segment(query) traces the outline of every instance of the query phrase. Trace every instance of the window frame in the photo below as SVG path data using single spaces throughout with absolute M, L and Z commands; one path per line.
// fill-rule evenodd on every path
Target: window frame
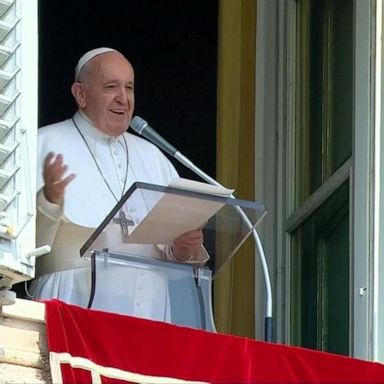
M 383 13 L 382 0 L 354 0 L 354 86 L 353 145 L 352 156 L 325 185 L 323 190 L 307 202 L 306 210 L 294 212 L 294 166 L 292 158 L 295 154 L 294 139 L 291 129 L 295 121 L 294 85 L 295 81 L 295 32 L 297 0 L 280 1 L 258 0 L 258 26 L 256 76 L 256 133 L 255 140 L 256 162 L 256 200 L 264 202 L 269 212 L 261 225 L 260 232 L 272 277 L 274 300 L 274 333 L 276 341 L 290 344 L 291 338 L 289 327 L 290 313 L 290 255 L 291 242 L 289 232 L 335 188 L 345 179 L 350 178 L 350 248 L 352 264 L 351 277 L 351 357 L 384 361 L 384 304 L 382 299 L 384 295 L 384 231 L 379 232 L 384 216 L 384 167 L 379 166 L 384 163 L 384 137 L 382 133 L 383 87 L 381 41 Z M 256 329 L 260 329 L 260 301 L 262 286 L 256 283 Z M 263 279 L 256 269 L 256 281 Z M 262 100 L 272 100 L 269 106 Z M 267 54 L 267 49 L 273 53 Z

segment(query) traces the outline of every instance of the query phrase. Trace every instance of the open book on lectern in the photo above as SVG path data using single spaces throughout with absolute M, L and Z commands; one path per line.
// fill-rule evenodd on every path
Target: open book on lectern
M 156 198 L 147 199 L 145 208 L 141 202 L 136 202 L 131 200 L 131 204 L 137 207 L 141 206 L 144 208 L 141 214 L 137 210 L 133 213 L 138 217 L 132 217 L 123 240 L 128 243 L 170 244 L 175 239 L 187 232 L 204 227 L 208 220 L 218 212 L 225 204 L 222 200 L 198 199 L 195 194 L 181 194 L 166 193 L 162 194 L 157 194 Z M 235 190 L 192 180 L 181 178 L 176 178 L 167 186 L 171 190 L 175 189 L 183 191 L 213 196 L 217 196 L 229 198 Z M 139 193 L 136 198 L 140 201 L 143 196 Z M 128 216 L 132 215 L 128 206 Z
M 124 252 L 126 247 L 121 245 L 126 244 L 169 244 L 181 234 L 202 226 L 224 205 L 223 200 L 229 198 L 234 190 L 188 179 L 176 178 L 167 186 L 163 186 L 141 182 L 135 182 L 113 208 L 80 249 L 80 256 L 84 256 L 90 251 L 100 248 L 113 248 Z M 116 235 L 106 237 L 106 232 Z
M 111 253 L 130 256 L 146 256 L 141 253 L 137 253 L 141 245 L 148 246 L 166 244 L 170 244 L 183 233 L 202 227 L 204 234 L 204 245 L 214 261 L 214 272 L 217 273 L 226 262 L 234 255 L 262 219 L 266 212 L 263 205 L 254 201 L 241 200 L 233 197 L 234 190 L 201 182 L 180 178 L 173 181 L 167 186 L 163 186 L 141 182 L 135 182 L 113 208 L 104 220 L 93 232 L 80 250 L 81 257 L 89 257 L 94 253 Z

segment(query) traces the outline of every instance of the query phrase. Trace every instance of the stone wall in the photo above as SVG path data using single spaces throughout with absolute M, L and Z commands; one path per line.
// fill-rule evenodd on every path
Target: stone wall
M 16 299 L 16 304 L 2 306 L 0 312 L 0 384 L 10 383 L 47 384 L 51 383 L 46 335 L 45 318 L 45 304 L 21 299 Z

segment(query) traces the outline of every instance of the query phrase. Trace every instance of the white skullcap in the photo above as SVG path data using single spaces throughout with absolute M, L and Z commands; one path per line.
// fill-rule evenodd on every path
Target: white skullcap
M 89 51 L 84 54 L 79 60 L 76 66 L 75 71 L 75 81 L 77 81 L 79 76 L 79 74 L 83 68 L 90 60 L 99 55 L 103 53 L 110 52 L 118 52 L 114 49 L 105 47 L 100 47 L 102 48 L 97 48 Z

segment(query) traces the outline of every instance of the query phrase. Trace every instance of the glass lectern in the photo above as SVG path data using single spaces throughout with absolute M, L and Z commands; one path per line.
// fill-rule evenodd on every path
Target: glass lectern
M 217 195 L 200 188 L 186 189 L 160 186 L 136 181 L 93 233 L 80 250 L 81 257 L 89 259 L 92 266 L 92 289 L 88 307 L 169 322 L 174 324 L 214 331 L 215 327 L 212 310 L 211 293 L 211 282 L 224 265 L 237 251 L 265 215 L 264 205 L 258 203 L 237 199 L 227 195 Z M 204 265 L 195 261 L 181 262 L 171 261 L 165 256 L 173 240 L 182 234 L 201 227 L 204 234 L 204 247 L 210 258 Z

